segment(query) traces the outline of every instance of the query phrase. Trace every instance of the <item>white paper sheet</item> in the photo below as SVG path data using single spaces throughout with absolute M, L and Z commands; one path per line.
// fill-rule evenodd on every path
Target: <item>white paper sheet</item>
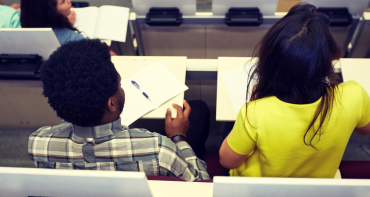
M 96 22 L 98 15 L 99 9 L 98 7 L 90 6 L 92 7 L 78 8 L 73 8 L 72 11 L 74 11 L 76 14 L 76 20 L 74 24 L 74 27 L 78 29 L 84 37 L 93 38 L 94 38 L 94 34 L 95 30 Z
M 248 101 L 249 101 L 252 90 L 257 81 L 254 78 L 251 83 L 250 82 L 248 97 L 247 96 L 247 86 L 249 78 L 249 72 L 251 75 L 252 71 L 251 73 L 252 66 L 256 63 L 254 62 L 248 62 L 247 64 L 233 69 L 222 72 L 222 77 L 226 85 L 227 90 L 231 99 L 236 112 L 238 113 L 242 106 Z
M 121 121 L 123 125 L 129 125 L 147 113 L 157 108 L 170 99 L 183 92 L 189 88 L 184 84 L 170 71 L 169 71 L 162 63 L 158 62 L 142 69 L 134 74 L 131 78 L 123 79 L 120 84 L 125 92 L 126 101 L 125 99 L 125 105 L 122 113 L 121 114 Z M 140 87 L 139 91 L 131 82 L 133 79 Z M 150 100 L 145 97 L 142 93 L 142 91 L 146 93 L 149 96 Z
M 108 39 L 116 41 L 125 42 L 126 40 L 126 36 L 128 24 L 129 14 L 129 8 L 116 6 L 105 5 L 100 7 L 98 17 L 96 23 L 95 32 L 94 36 L 101 39 Z
M 342 75 L 343 77 L 343 81 L 346 82 L 352 80 L 353 80 L 359 83 L 366 91 L 370 96 L 370 93 L 370 64 L 370 59 L 344 58 L 340 61 Z
M 99 8 L 93 6 L 84 8 L 76 8 L 72 9 L 76 14 L 76 20 L 74 26 L 81 32 L 83 36 L 91 38 L 107 39 L 116 41 L 125 42 L 128 24 L 129 12 L 129 8 L 117 6 L 104 5 Z

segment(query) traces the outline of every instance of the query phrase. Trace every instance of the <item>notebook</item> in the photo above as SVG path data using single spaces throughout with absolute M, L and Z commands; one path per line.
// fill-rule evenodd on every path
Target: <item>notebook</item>
M 71 9 L 76 13 L 76 20 L 74 26 L 80 31 L 83 36 L 91 38 L 107 39 L 116 41 L 125 42 L 128 24 L 129 12 L 129 8 L 117 6 L 104 5 L 99 8 L 94 6 L 82 8 L 75 8 Z
M 121 120 L 122 124 L 128 126 L 141 117 L 147 113 L 157 108 L 167 101 L 188 89 L 188 87 L 183 83 L 169 70 L 160 62 L 151 65 L 140 70 L 133 75 L 129 78 L 123 79 L 121 81 L 121 85 L 125 93 L 125 103 L 124 108 L 121 114 Z M 133 80 L 141 88 L 139 89 L 133 84 Z M 143 91 L 149 98 L 149 99 L 144 96 Z M 165 108 L 163 114 L 167 113 Z
M 249 73 L 251 74 L 253 70 L 254 66 L 256 62 L 254 61 L 248 61 L 245 65 L 232 69 L 222 72 L 222 77 L 225 83 L 228 92 L 231 99 L 236 112 L 238 113 L 242 106 L 248 101 L 249 101 L 251 93 L 252 93 L 253 86 L 257 83 L 256 79 L 253 79 L 250 84 L 248 96 L 247 98 L 247 86 L 249 78 Z

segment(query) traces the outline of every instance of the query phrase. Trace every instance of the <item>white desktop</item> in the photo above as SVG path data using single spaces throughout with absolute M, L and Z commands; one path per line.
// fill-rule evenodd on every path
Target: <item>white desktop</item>
M 0 54 L 4 53 L 7 54 L 37 54 L 43 57 L 43 61 L 47 60 L 52 53 L 60 46 L 60 44 L 52 29 L 53 28 L 0 28 Z
M 215 176 L 213 180 L 214 182 L 213 197 L 222 197 L 226 196 L 241 197 L 295 197 L 314 197 L 318 196 L 327 197 L 345 197 L 370 196 L 370 182 L 367 180 L 340 179 L 296 178 L 274 178 L 252 177 L 219 177 Z
M 92 196 L 134 196 L 151 197 L 152 195 L 151 191 L 148 186 L 148 182 L 144 172 L 122 172 L 112 171 L 68 170 L 46 169 L 20 168 L 14 168 L 0 167 L 0 196 L 12 197 L 13 196 L 67 196 L 71 197 Z

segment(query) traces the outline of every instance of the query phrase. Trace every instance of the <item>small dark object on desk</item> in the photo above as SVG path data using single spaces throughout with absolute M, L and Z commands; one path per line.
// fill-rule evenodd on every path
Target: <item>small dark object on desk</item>
M 39 77 L 40 68 L 42 61 L 42 57 L 36 54 L 0 54 L 0 79 L 6 79 L 29 80 L 39 80 L 40 76 Z

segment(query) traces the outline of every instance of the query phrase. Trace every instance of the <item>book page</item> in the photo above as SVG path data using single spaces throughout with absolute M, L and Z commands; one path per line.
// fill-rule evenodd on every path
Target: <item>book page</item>
M 256 63 L 252 62 L 248 62 L 247 64 L 230 70 L 224 71 L 222 74 L 223 79 L 225 83 L 226 87 L 236 111 L 238 113 L 242 106 L 248 101 L 249 101 L 253 88 L 257 81 L 253 79 L 249 87 L 248 98 L 247 95 L 247 86 L 249 78 L 249 73 L 251 74 L 253 70 L 252 71 L 252 66 Z
M 72 8 L 71 10 L 75 12 L 76 14 L 76 20 L 74 24 L 74 27 L 78 29 L 84 37 L 93 38 L 94 38 L 94 34 L 96 21 L 98 16 L 98 11 L 100 10 L 96 7 L 87 7 L 83 8 Z
M 123 110 L 120 116 L 121 118 L 121 123 L 124 125 L 128 126 L 141 117 L 147 113 L 151 111 L 156 108 L 155 105 L 142 95 L 142 94 L 131 82 L 131 78 L 121 79 L 121 86 L 123 89 L 125 93 L 125 102 Z
M 151 101 L 156 108 L 160 106 L 164 103 L 172 98 L 188 89 L 188 87 L 183 83 L 170 71 L 160 61 L 154 64 L 144 68 L 139 71 L 132 76 L 131 79 L 138 83 L 141 90 L 145 92 L 149 97 Z
M 116 6 L 105 5 L 100 7 L 98 17 L 96 23 L 94 36 L 101 39 L 107 39 L 116 41 L 125 42 L 126 40 L 126 36 L 128 24 L 129 14 L 129 8 L 122 7 Z

